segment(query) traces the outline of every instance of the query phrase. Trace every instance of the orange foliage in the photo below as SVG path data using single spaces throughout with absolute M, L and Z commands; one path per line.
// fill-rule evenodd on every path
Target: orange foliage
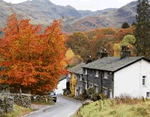
M 30 88 L 33 92 L 33 90 L 39 92 L 47 92 L 52 90 L 56 88 L 59 78 L 61 74 L 65 74 L 66 72 L 64 64 L 65 54 L 67 50 L 67 49 L 64 43 L 66 41 L 61 31 L 61 20 L 54 20 L 52 25 L 48 27 L 43 31 L 41 26 L 34 26 L 29 23 L 30 20 L 26 19 L 19 20 L 15 14 L 12 14 L 8 19 L 7 24 L 7 28 L 6 26 L 3 30 L 5 34 L 3 38 L 2 37 L 0 45 L 0 49 L 1 57 L 5 60 L 0 62 L 0 66 L 4 66 L 8 68 L 0 72 L 0 76 L 1 76 L 5 75 L 6 77 L 0 82 L 9 83 L 7 84 L 12 85 L 14 84 L 19 86 L 20 87 L 24 86 Z
M 115 35 L 114 36 L 116 43 L 117 43 L 121 42 L 124 36 L 130 34 L 130 35 L 134 35 L 135 27 L 129 27 L 131 28 L 119 29 Z

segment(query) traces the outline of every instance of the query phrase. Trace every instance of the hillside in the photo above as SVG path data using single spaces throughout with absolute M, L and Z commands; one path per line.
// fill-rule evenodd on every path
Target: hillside
M 71 6 L 70 5 L 66 6 L 62 6 L 53 4 L 53 3 L 48 0 L 36 0 L 28 1 L 17 4 L 13 4 L 7 3 L 2 0 L 0 0 L 0 28 L 2 28 L 5 24 L 8 15 L 12 13 L 12 9 L 13 7 L 14 12 L 22 15 L 23 18 L 30 18 L 32 24 L 38 24 L 49 25 L 55 19 L 59 19 L 63 16 L 65 16 L 64 22 L 65 22 L 63 26 L 64 26 L 63 30 L 66 32 L 81 31 L 86 31 L 90 29 L 93 29 L 101 27 L 120 27 L 125 20 L 131 24 L 135 19 L 136 11 L 136 1 L 131 2 L 128 4 L 118 9 L 114 8 L 110 8 L 93 12 L 89 10 L 84 10 L 86 11 L 81 10 L 77 10 Z
M 101 12 L 96 11 L 96 13 L 95 13 L 91 16 L 87 16 L 72 23 L 65 25 L 64 29 L 68 32 L 68 31 L 72 32 L 73 31 L 86 31 L 90 29 L 92 29 L 104 27 L 116 27 L 120 28 L 124 21 L 125 22 L 129 22 L 127 23 L 132 24 L 134 20 L 135 22 L 136 10 L 136 6 L 137 2 L 135 1 L 134 1 L 118 9 L 114 9 L 104 10 Z

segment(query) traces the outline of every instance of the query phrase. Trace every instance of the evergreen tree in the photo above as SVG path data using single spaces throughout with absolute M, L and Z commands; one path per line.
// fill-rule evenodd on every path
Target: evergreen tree
M 126 22 L 125 21 L 122 25 L 122 28 L 129 28 L 130 27 L 128 23 Z
M 132 26 L 136 26 L 136 24 L 133 20 Z
M 137 3 L 138 1 L 137 6 L 137 10 L 136 21 L 137 23 L 135 32 L 136 42 L 135 46 L 136 46 L 137 51 L 137 55 L 140 56 L 144 56 L 150 58 L 150 37 L 149 39 L 150 35 L 150 12 L 149 8 L 150 10 L 150 4 L 149 6 L 148 0 L 138 0 Z

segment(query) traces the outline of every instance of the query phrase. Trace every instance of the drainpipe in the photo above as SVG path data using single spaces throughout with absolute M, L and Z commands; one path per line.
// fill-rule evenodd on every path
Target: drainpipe
M 89 84 L 88 77 L 88 72 L 87 74 L 87 90 L 89 88 Z
M 101 72 L 101 93 L 103 93 L 103 72 Z

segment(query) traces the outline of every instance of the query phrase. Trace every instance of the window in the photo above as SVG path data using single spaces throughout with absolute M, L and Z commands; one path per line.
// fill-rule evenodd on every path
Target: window
M 96 71 L 95 77 L 98 77 L 98 71 Z
M 149 98 L 150 96 L 150 92 L 147 92 L 147 93 L 146 97 Z
M 146 76 L 143 76 L 142 79 L 142 85 L 145 85 Z
M 108 79 L 108 72 L 104 72 L 104 78 L 107 79 Z
M 93 87 L 93 84 L 91 83 L 89 83 L 89 87 Z
M 84 82 L 84 87 L 87 91 L 87 82 Z
M 79 94 L 82 94 L 82 89 L 83 88 L 79 87 Z
M 98 93 L 98 86 L 96 85 L 93 87 L 95 88 L 95 92 Z
M 85 69 L 84 72 L 85 75 L 87 75 L 87 69 Z
M 71 76 L 71 74 L 68 74 L 69 79 Z
M 79 80 L 82 81 L 82 75 L 79 75 Z
M 105 88 L 104 93 L 107 97 L 107 89 L 106 90 Z

